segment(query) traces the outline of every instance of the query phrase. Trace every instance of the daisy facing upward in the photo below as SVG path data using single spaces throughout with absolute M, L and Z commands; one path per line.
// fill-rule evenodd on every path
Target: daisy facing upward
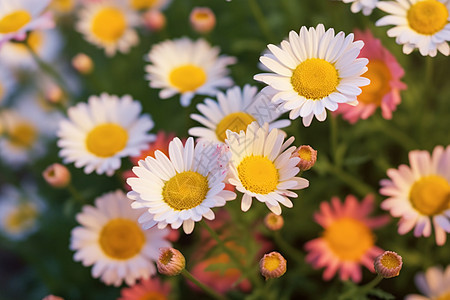
M 85 174 L 90 174 L 95 170 L 97 174 L 105 174 L 111 177 L 120 166 L 122 157 L 139 155 L 141 151 L 148 148 L 148 143 L 154 140 L 156 136 L 147 133 L 154 125 L 150 116 L 146 114 L 140 116 L 142 108 L 140 103 L 134 100 L 128 95 L 120 97 L 104 93 L 99 96 L 91 96 L 87 103 L 80 103 L 68 109 L 69 119 L 61 121 L 58 133 L 59 140 L 57 145 L 62 149 L 59 153 L 65 164 L 74 162 L 75 166 L 79 168 L 84 167 Z
M 251 207 L 253 197 L 264 204 L 275 214 L 280 215 L 281 211 L 280 203 L 289 208 L 294 207 L 289 197 L 296 197 L 299 195 L 289 190 L 296 190 L 305 188 L 309 186 L 308 180 L 296 176 L 299 172 L 299 168 L 295 166 L 299 163 L 300 158 L 291 156 L 296 146 L 289 147 L 294 141 L 293 137 L 284 142 L 285 134 L 283 131 L 276 129 L 269 130 L 267 122 L 261 128 L 255 121 L 247 127 L 246 131 L 241 131 L 237 133 L 228 130 L 226 143 L 229 147 L 231 152 L 229 182 L 239 191 L 243 194 L 241 205 L 242 211 L 246 211 Z
M 409 152 L 409 157 L 410 167 L 406 165 L 400 165 L 398 169 L 390 169 L 386 172 L 390 179 L 383 179 L 380 183 L 381 185 L 380 194 L 390 197 L 381 203 L 381 207 L 385 210 L 389 210 L 392 216 L 400 218 L 398 225 L 398 233 L 402 235 L 414 229 L 414 236 L 418 237 L 422 236 L 429 237 L 432 231 L 432 223 L 434 227 L 436 243 L 441 246 L 446 243 L 447 233 L 450 233 L 450 146 L 444 147 L 440 146 L 436 146 L 430 156 L 430 152 L 417 150 Z
M 86 40 L 104 49 L 107 56 L 114 56 L 117 51 L 124 53 L 129 52 L 130 48 L 138 44 L 139 38 L 136 32 L 133 28 L 139 24 L 139 16 L 121 0 L 101 0 L 99 1 L 86 4 L 79 12 L 79 20 L 75 27 L 84 36 Z
M 168 40 L 153 46 L 148 55 L 148 60 L 151 64 L 146 66 L 147 78 L 151 88 L 163 89 L 159 92 L 159 97 L 163 99 L 169 98 L 177 94 L 181 95 L 180 100 L 181 106 L 189 106 L 195 94 L 215 96 L 220 88 L 227 88 L 233 85 L 232 79 L 228 76 L 229 72 L 226 66 L 236 63 L 236 58 L 223 55 L 219 56 L 219 48 L 210 46 L 206 40 L 200 39 L 193 41 L 187 38 L 179 38 L 181 39 Z
M 290 125 L 290 120 L 284 120 L 274 121 L 282 114 L 273 103 L 270 102 L 270 98 L 274 93 L 269 94 L 263 93 L 257 93 L 257 88 L 246 84 L 242 89 L 236 86 L 227 90 L 226 93 L 219 92 L 217 95 L 217 101 L 208 98 L 202 103 L 197 105 L 197 110 L 203 114 L 191 114 L 191 117 L 206 127 L 194 127 L 189 130 L 189 134 L 200 138 L 198 139 L 213 142 L 225 142 L 226 136 L 226 131 L 230 130 L 237 133 L 246 129 L 248 125 L 255 121 L 262 125 L 266 122 L 269 122 L 269 128 L 282 128 Z
M 127 183 L 132 189 L 127 196 L 134 201 L 131 206 L 138 209 L 143 208 L 147 209 L 138 220 L 144 228 L 150 228 L 156 225 L 160 228 L 164 228 L 169 224 L 174 230 L 183 225 L 184 233 L 189 234 L 193 231 L 195 223 L 204 218 L 211 220 L 216 217 L 211 208 L 225 206 L 226 201 L 235 199 L 236 193 L 224 189 L 225 185 L 223 182 L 227 174 L 228 154 L 223 146 L 203 143 L 197 143 L 194 147 L 194 140 L 190 136 L 184 146 L 179 138 L 173 139 L 169 145 L 169 157 L 158 150 L 154 153 L 155 157 L 148 156 L 145 160 L 140 160 L 137 166 L 133 167 L 133 171 L 137 178 L 128 178 Z
M 336 36 L 332 28 L 325 31 L 324 25 L 320 24 L 315 28 L 308 29 L 303 26 L 298 34 L 294 31 L 289 32 L 289 39 L 281 42 L 281 47 L 269 44 L 268 49 L 272 52 L 261 57 L 260 61 L 273 72 L 254 75 L 255 80 L 262 81 L 278 91 L 272 98 L 273 102 L 282 104 L 283 108 L 290 111 L 290 119 L 302 118 L 304 126 L 309 126 L 314 116 L 320 121 L 325 121 L 327 114 L 326 110 L 335 111 L 340 103 L 358 104 L 356 98 L 361 92 L 360 86 L 368 85 L 370 81 L 366 78 L 360 76 L 368 70 L 366 66 L 369 61 L 365 58 L 357 58 L 364 43 L 360 41 L 353 42 L 353 34 L 346 35 L 341 31 Z

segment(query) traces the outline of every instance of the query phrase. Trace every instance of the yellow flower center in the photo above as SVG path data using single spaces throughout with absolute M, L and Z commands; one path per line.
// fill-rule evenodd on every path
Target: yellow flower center
M 206 177 L 196 172 L 190 171 L 185 171 L 177 174 L 165 183 L 162 193 L 163 197 L 163 201 L 173 209 L 177 211 L 187 210 L 196 207 L 203 202 L 209 190 L 208 181 Z
M 53 0 L 50 5 L 50 7 L 58 11 L 63 12 L 67 12 L 71 11 L 74 6 L 74 1 L 72 0 Z
M 380 106 L 383 97 L 390 91 L 390 87 L 391 73 L 387 65 L 383 61 L 379 60 L 370 60 L 367 66 L 369 70 L 363 75 L 370 80 L 370 84 L 366 86 L 362 87 L 362 93 L 358 97 L 359 101 L 365 104 L 374 104 Z
M 258 194 L 268 194 L 276 190 L 278 183 L 279 178 L 279 174 L 273 162 L 264 156 L 255 156 L 251 155 L 244 158 L 240 163 L 237 168 L 240 180 L 244 188 L 249 191 Z
M 299 158 L 305 161 L 311 161 L 312 157 L 312 154 L 309 148 L 307 147 L 301 147 L 298 152 Z
M 127 21 L 125 16 L 122 11 L 116 8 L 112 7 L 107 7 L 100 10 L 94 17 L 92 21 L 92 25 L 91 29 L 94 35 L 99 39 L 105 42 L 112 43 L 117 42 L 123 35 L 127 27 Z
M 306 60 L 299 64 L 293 72 L 291 79 L 291 83 L 295 91 L 300 95 L 308 99 L 318 100 L 323 98 L 335 91 L 339 83 L 339 75 L 336 69 L 332 64 L 325 60 L 316 58 L 312 58 Z
M 418 180 L 412 185 L 409 196 L 412 206 L 424 215 L 430 216 L 440 214 L 445 210 L 450 209 L 450 186 L 446 179 L 438 175 L 429 175 Z
M 33 226 L 38 214 L 36 207 L 30 203 L 24 203 L 17 206 L 10 214 L 6 216 L 5 221 L 5 225 L 7 230 L 12 233 L 20 233 L 21 231 L 29 229 Z
M 424 0 L 416 3 L 411 6 L 407 13 L 407 19 L 410 27 L 417 32 L 424 35 L 432 35 L 438 32 L 443 29 L 448 22 L 449 12 L 444 4 L 436 0 Z
M 32 17 L 29 12 L 28 12 L 24 10 L 20 10 L 13 12 L 3 17 L 0 21 L 0 33 L 2 34 L 6 34 L 18 31 L 20 29 L 32 20 Z
M 163 252 L 162 252 L 159 258 L 159 262 L 163 264 L 163 265 L 167 265 L 171 262 L 174 255 L 172 251 L 168 250 Z
M 374 245 L 374 237 L 369 227 L 360 221 L 349 217 L 344 217 L 333 222 L 323 233 L 323 237 L 334 254 L 341 260 L 346 261 L 359 261 L 364 254 Z
M 131 5 L 135 10 L 139 10 L 151 8 L 157 4 L 158 2 L 158 0 L 131 0 Z
M 244 112 L 236 112 L 230 114 L 226 116 L 218 123 L 215 131 L 218 139 L 222 142 L 225 142 L 226 136 L 226 131 L 229 130 L 238 133 L 242 130 L 246 130 L 248 125 L 252 123 L 252 122 L 257 120 L 253 116 Z
M 383 266 L 389 269 L 394 269 L 400 266 L 401 261 L 398 258 L 395 254 L 391 253 L 387 253 L 385 254 L 384 254 L 380 261 Z
M 434 299 L 435 300 L 450 300 L 450 292 L 447 292 L 443 294 Z
M 128 134 L 126 130 L 119 125 L 111 123 L 107 123 L 99 125 L 91 130 L 88 134 L 86 138 L 86 147 L 88 151 L 95 155 L 99 157 L 110 157 L 114 155 L 122 150 L 126 147 L 128 140 Z
M 13 128 L 8 132 L 9 137 L 12 144 L 13 145 L 20 148 L 29 148 L 33 145 L 36 140 L 37 136 L 37 132 L 35 128 L 34 128 L 32 124 L 25 122 L 19 124 Z
M 194 91 L 203 85 L 206 81 L 207 75 L 203 69 L 197 66 L 190 64 L 180 66 L 172 70 L 169 76 L 169 80 L 172 85 L 178 89 L 181 93 L 187 92 Z
M 102 229 L 99 236 L 99 243 L 104 253 L 109 257 L 120 260 L 125 260 L 133 257 L 140 252 L 146 240 L 144 233 L 137 223 L 128 219 L 117 218 L 109 221 Z
M 159 292 L 155 291 L 148 291 L 150 292 L 146 292 L 143 296 L 138 299 L 140 300 L 167 300 L 167 297 L 163 294 Z
M 276 255 L 267 255 L 264 260 L 263 265 L 264 269 L 265 269 L 268 271 L 273 271 L 280 267 L 280 262 L 281 264 L 279 257 Z

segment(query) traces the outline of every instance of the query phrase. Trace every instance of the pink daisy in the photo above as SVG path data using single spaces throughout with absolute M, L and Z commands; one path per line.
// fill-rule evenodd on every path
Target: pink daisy
M 306 261 L 311 264 L 315 268 L 326 268 L 323 274 L 323 280 L 329 280 L 339 271 L 341 280 L 346 280 L 350 279 L 357 283 L 361 281 L 362 275 L 360 265 L 363 265 L 374 273 L 374 259 L 384 251 L 375 245 L 375 238 L 372 229 L 382 226 L 389 221 L 389 216 L 381 216 L 370 218 L 367 216 L 373 211 L 374 201 L 374 195 L 368 195 L 360 202 L 352 195 L 348 195 L 343 203 L 336 197 L 331 198 L 331 205 L 327 202 L 320 203 L 320 212 L 315 212 L 314 217 L 315 221 L 325 229 L 321 237 L 310 241 L 305 244 L 305 249 L 309 252 L 306 257 Z
M 170 292 L 170 287 L 168 283 L 163 283 L 156 277 L 143 280 L 136 284 L 130 287 L 124 288 L 121 291 L 121 297 L 117 300 L 141 300 L 146 299 L 163 300 L 167 300 Z
M 395 57 L 382 45 L 380 40 L 375 38 L 369 30 L 363 31 L 355 30 L 355 39 L 364 41 L 365 46 L 361 50 L 359 57 L 369 58 L 369 62 L 367 66 L 368 71 L 363 75 L 372 81 L 369 85 L 362 87 L 362 93 L 357 98 L 359 102 L 356 106 L 345 104 L 339 106 L 336 113 L 342 114 L 344 119 L 348 120 L 352 124 L 357 122 L 360 119 L 366 119 L 373 114 L 378 107 L 381 107 L 382 115 L 385 119 L 392 119 L 392 112 L 396 110 L 397 105 L 401 103 L 400 91 L 406 89 L 406 85 L 400 81 L 404 74 L 404 70 L 397 61 Z
M 409 152 L 409 157 L 410 167 L 405 165 L 400 165 L 398 169 L 390 169 L 386 171 L 390 179 L 381 180 L 381 185 L 380 194 L 390 197 L 381 203 L 381 207 L 385 210 L 389 210 L 392 216 L 401 218 L 398 224 L 398 233 L 402 235 L 410 231 L 414 228 L 414 236 L 419 237 L 421 236 L 430 237 L 432 229 L 431 222 L 434 226 L 436 242 L 439 245 L 444 245 L 446 241 L 446 233 L 450 233 L 450 145 L 445 148 L 441 146 L 436 146 L 430 156 L 430 152 L 416 150 Z

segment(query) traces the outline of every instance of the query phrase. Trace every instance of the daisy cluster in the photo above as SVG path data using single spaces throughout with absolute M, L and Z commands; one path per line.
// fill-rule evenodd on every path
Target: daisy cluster
M 202 8 L 167 0 L 0 0 L 0 243 L 0 250 L 14 261 L 5 267 L 21 274 L 0 284 L 7 298 L 148 300 L 204 297 L 218 299 L 363 299 L 404 297 L 408 299 L 448 299 L 450 272 L 447 236 L 450 231 L 450 171 L 449 108 L 448 62 L 450 34 L 450 0 L 349 0 L 316 2 L 317 9 L 293 0 L 265 3 L 261 1 L 220 1 Z M 389 292 L 374 287 L 383 279 L 395 278 L 401 283 L 389 286 Z M 39 284 L 30 290 L 15 290 L 33 279 Z M 413 294 L 412 279 L 424 296 Z M 374 26 L 394 25 L 386 33 Z M 186 282 L 165 276 L 185 276 Z

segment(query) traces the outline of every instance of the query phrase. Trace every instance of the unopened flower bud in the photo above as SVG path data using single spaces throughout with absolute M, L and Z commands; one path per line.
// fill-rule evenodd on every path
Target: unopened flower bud
M 64 94 L 62 90 L 58 85 L 52 84 L 46 89 L 45 93 L 45 97 L 49 102 L 54 103 L 60 103 L 63 98 Z
M 51 165 L 44 170 L 42 174 L 47 183 L 56 188 L 61 188 L 66 187 L 69 183 L 71 179 L 71 175 L 67 168 L 60 164 L 56 163 Z
M 262 275 L 266 278 L 266 280 L 270 278 L 277 278 L 282 276 L 286 271 L 286 261 L 284 257 L 279 253 L 274 251 L 274 252 L 269 253 L 264 255 L 259 264 L 260 266 L 260 271 Z
M 82 74 L 87 74 L 91 73 L 94 67 L 94 65 L 92 59 L 87 55 L 83 53 L 78 53 L 72 60 L 72 65 L 76 70 Z
M 159 273 L 170 276 L 174 276 L 180 274 L 185 267 L 185 259 L 181 252 L 173 248 L 160 248 L 160 254 L 159 258 L 157 262 L 157 266 Z
M 64 300 L 64 298 L 52 295 L 49 295 L 45 297 L 41 300 Z
M 196 7 L 191 11 L 190 16 L 190 21 L 192 28 L 196 31 L 200 33 L 207 33 L 211 31 L 215 26 L 216 22 L 216 18 L 215 15 L 211 9 L 207 7 Z
M 157 32 L 164 28 L 166 24 L 166 18 L 164 14 L 157 9 L 151 9 L 149 10 L 143 14 L 143 22 L 144 24 L 148 29 L 152 31 Z
M 374 266 L 375 270 L 378 274 L 384 278 L 390 278 L 398 276 L 402 267 L 402 257 L 396 253 L 392 251 L 386 251 L 374 259 Z
M 312 148 L 311 146 L 307 145 L 302 145 L 295 150 L 292 155 L 294 157 L 299 157 L 300 161 L 297 165 L 301 171 L 305 171 L 311 169 L 316 162 L 317 158 L 317 151 Z
M 264 219 L 264 223 L 269 230 L 275 231 L 279 230 L 283 227 L 284 223 L 284 220 L 282 216 L 281 215 L 277 215 L 271 212 L 269 213 L 268 213 Z

